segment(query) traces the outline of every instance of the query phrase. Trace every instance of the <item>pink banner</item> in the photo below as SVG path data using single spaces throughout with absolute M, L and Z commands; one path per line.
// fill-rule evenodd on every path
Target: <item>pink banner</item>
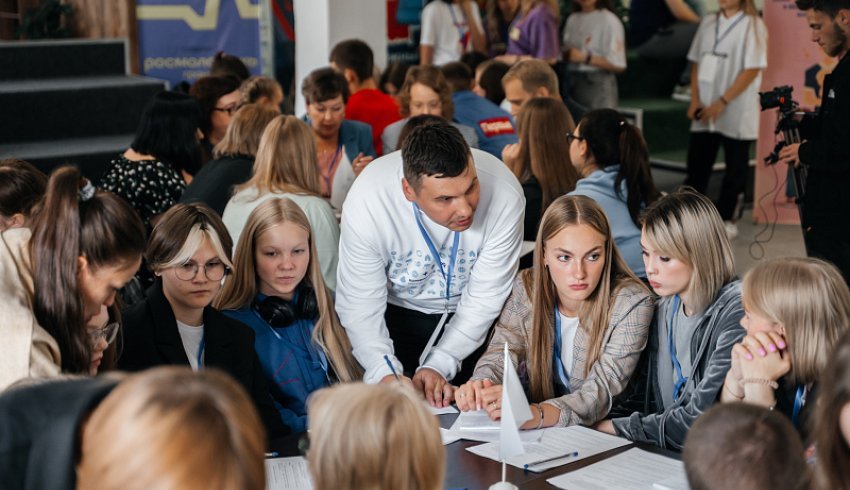
M 820 90 L 825 75 L 832 71 L 837 60 L 826 55 L 820 47 L 811 40 L 811 33 L 805 18 L 805 13 L 797 9 L 793 0 L 764 0 L 763 17 L 769 33 L 768 48 L 768 65 L 763 75 L 761 91 L 766 91 L 778 86 L 793 85 L 793 96 L 804 111 L 810 111 L 820 105 Z M 787 165 L 765 166 L 764 160 L 773 150 L 780 137 L 774 133 L 778 112 L 774 109 L 763 112 L 760 119 L 760 132 L 757 144 L 753 218 L 758 222 L 775 221 L 781 224 L 799 223 L 799 213 L 793 197 L 792 187 L 787 182 Z

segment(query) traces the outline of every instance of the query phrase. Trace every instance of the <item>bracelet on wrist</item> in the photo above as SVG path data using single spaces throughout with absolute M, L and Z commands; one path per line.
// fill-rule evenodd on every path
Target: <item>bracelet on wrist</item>
M 534 430 L 537 430 L 542 428 L 544 421 L 544 412 L 542 406 L 539 404 L 535 404 L 537 405 L 534 405 L 537 409 L 539 413 L 540 419 Z
M 726 106 L 730 105 L 729 104 L 729 101 L 723 96 L 721 96 L 717 99 L 719 100 Z
M 743 400 L 745 394 L 738 395 L 730 388 L 728 384 L 724 382 L 723 388 L 734 398 L 738 400 Z
M 592 54 L 589 50 L 587 53 L 587 55 L 585 60 L 585 64 L 590 65 L 591 63 L 592 58 Z
M 769 379 L 761 378 L 744 378 L 740 380 L 740 384 L 742 388 L 747 384 L 756 384 L 768 386 L 775 390 L 778 389 L 778 383 Z

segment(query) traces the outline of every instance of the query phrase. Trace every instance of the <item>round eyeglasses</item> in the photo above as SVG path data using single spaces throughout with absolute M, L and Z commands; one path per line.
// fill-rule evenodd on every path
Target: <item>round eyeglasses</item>
M 229 268 L 221 262 L 210 262 L 203 265 L 204 274 L 209 281 L 219 281 L 229 272 Z M 192 262 L 188 262 L 182 265 L 174 267 L 177 278 L 184 281 L 189 281 L 194 280 L 197 275 L 200 268 L 199 264 Z
M 119 322 L 112 322 L 101 328 L 91 329 L 88 332 L 89 338 L 92 346 L 96 346 L 100 341 L 102 339 L 106 341 L 108 347 L 115 339 L 119 330 L 120 324 Z

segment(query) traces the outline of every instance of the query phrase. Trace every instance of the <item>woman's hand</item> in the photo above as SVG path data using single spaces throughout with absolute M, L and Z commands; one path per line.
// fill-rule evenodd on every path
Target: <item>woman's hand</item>
M 361 151 L 357 156 L 352 163 L 353 170 L 356 178 L 362 171 L 367 165 L 373 161 L 373 157 L 365 155 Z
M 700 120 L 702 113 L 703 107 L 699 100 L 694 100 L 693 97 L 687 112 L 687 116 L 689 120 Z
M 599 422 L 592 427 L 601 432 L 606 433 L 612 435 L 617 435 L 616 431 L 611 420 L 607 419 Z
M 502 385 L 493 385 L 487 388 L 484 388 L 481 392 L 483 403 L 483 407 L 487 412 L 490 418 L 495 421 L 501 419 L 502 397 Z
M 493 386 L 493 383 L 489 380 L 471 380 L 456 389 L 454 395 L 455 401 L 459 410 L 463 412 L 469 411 L 480 410 L 484 408 L 483 393 L 484 390 Z
M 775 382 L 789 372 L 791 367 L 790 356 L 787 351 L 787 346 L 784 339 L 778 332 L 758 332 L 751 335 L 747 335 L 741 342 L 733 347 L 733 359 L 736 355 L 739 359 L 740 379 L 749 378 L 768 379 Z
M 513 144 L 509 144 L 504 147 L 502 151 L 502 159 L 505 164 L 511 171 L 515 170 L 518 164 L 519 155 L 520 151 L 520 143 L 515 143 Z
M 698 120 L 703 121 L 712 121 L 716 120 L 725 109 L 727 104 L 722 101 L 718 99 L 711 104 L 707 107 L 703 109 Z

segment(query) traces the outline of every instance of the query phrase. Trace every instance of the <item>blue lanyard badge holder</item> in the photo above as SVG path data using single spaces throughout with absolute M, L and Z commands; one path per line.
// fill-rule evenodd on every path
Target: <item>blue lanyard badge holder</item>
M 434 265 L 438 268 L 446 283 L 444 311 L 439 321 L 437 326 L 429 339 L 419 359 L 419 366 L 423 365 L 428 355 L 433 347 L 443 328 L 447 319 L 450 298 L 451 285 L 455 263 L 458 251 L 460 233 L 456 231 L 454 233 L 452 249 L 447 270 L 444 270 L 443 263 L 434 243 L 421 221 L 419 207 L 414 203 L 413 205 L 415 218 L 420 232 L 427 246 L 434 261 Z
M 682 389 L 688 381 L 688 378 L 683 376 L 682 368 L 678 359 L 677 359 L 675 346 L 673 338 L 673 321 L 678 309 L 680 299 L 678 295 L 675 295 L 674 298 L 668 325 L 669 350 L 676 377 L 673 389 L 673 400 L 675 401 L 678 397 Z

